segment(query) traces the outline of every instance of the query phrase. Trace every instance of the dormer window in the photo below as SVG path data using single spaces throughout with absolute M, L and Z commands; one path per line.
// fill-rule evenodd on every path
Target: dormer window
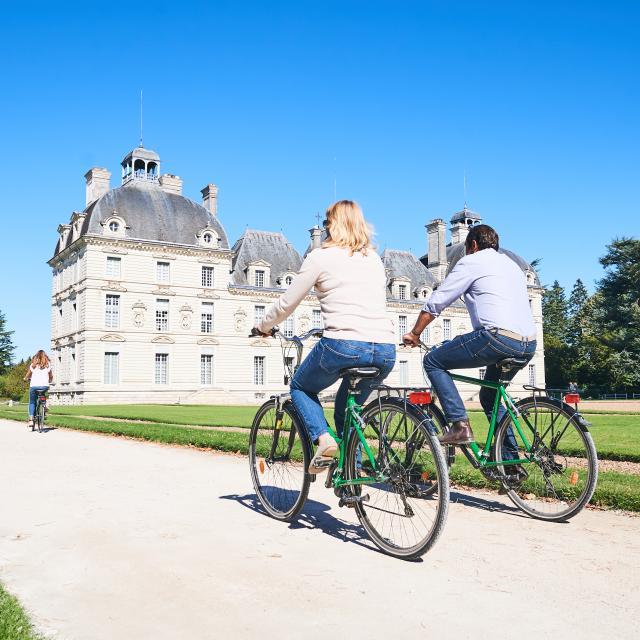
M 266 288 L 270 286 L 271 280 L 271 265 L 262 259 L 260 259 L 247 264 L 246 271 L 247 284 L 259 288 Z
M 285 285 L 287 286 L 291 285 L 293 281 L 293 277 L 289 275 L 285 277 Z
M 203 236 L 203 240 L 206 244 L 210 244 L 212 241 L 212 237 L 211 233 L 205 233 Z
M 101 223 L 103 227 L 103 234 L 109 236 L 125 237 L 125 231 L 127 227 L 123 218 L 118 215 L 117 211 L 113 210 L 112 214 L 105 219 Z
M 218 235 L 214 229 L 208 225 L 197 235 L 197 237 L 200 245 L 204 247 L 211 248 L 218 247 L 219 240 Z
M 118 232 L 118 231 L 120 227 L 119 223 L 116 221 L 111 221 L 108 227 L 110 231 L 114 233 Z
M 398 298 L 401 300 L 406 300 L 407 298 L 407 285 L 403 284 L 399 284 L 398 287 Z
M 255 275 L 254 286 L 259 287 L 264 287 L 265 285 L 265 271 L 261 269 L 256 269 L 255 271 Z

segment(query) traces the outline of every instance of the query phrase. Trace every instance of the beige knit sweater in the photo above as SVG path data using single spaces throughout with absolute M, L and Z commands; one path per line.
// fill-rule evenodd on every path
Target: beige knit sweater
M 386 313 L 386 275 L 381 259 L 374 250 L 369 250 L 366 256 L 359 252 L 351 255 L 348 249 L 338 247 L 316 248 L 307 256 L 291 285 L 267 311 L 263 320 L 258 326 L 259 330 L 266 333 L 289 316 L 314 286 L 320 305 L 324 328 L 324 336 L 329 338 L 381 343 L 395 343 L 395 335 L 392 323 Z

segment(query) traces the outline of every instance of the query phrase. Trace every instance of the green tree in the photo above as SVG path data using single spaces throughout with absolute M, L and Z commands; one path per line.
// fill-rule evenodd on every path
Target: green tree
M 547 386 L 551 388 L 561 388 L 566 386 L 569 381 L 571 361 L 571 355 L 568 343 L 568 307 L 564 289 L 556 279 L 551 287 L 545 288 L 542 301 L 545 360 L 545 374 Z
M 605 276 L 597 283 L 597 304 L 594 310 L 594 316 L 600 341 L 612 350 L 610 365 L 611 381 L 617 391 L 640 389 L 640 369 L 637 365 L 640 354 L 640 240 L 631 238 L 621 238 L 615 240 L 607 246 L 607 253 L 599 260 L 606 270 Z
M 6 327 L 6 320 L 4 314 L 0 310 L 0 375 L 4 374 L 10 367 L 15 349 L 11 337 L 13 335 L 14 331 L 8 331 Z
M 577 279 L 569 296 L 567 303 L 567 337 L 570 345 L 578 349 L 583 338 L 588 331 L 588 326 L 590 318 L 588 314 L 589 308 L 588 303 L 590 298 L 587 290 L 581 279 Z
M 0 379 L 0 394 L 14 400 L 20 400 L 25 394 L 29 387 L 29 382 L 24 381 L 24 377 L 27 372 L 29 364 L 29 360 L 23 360 L 10 368 Z

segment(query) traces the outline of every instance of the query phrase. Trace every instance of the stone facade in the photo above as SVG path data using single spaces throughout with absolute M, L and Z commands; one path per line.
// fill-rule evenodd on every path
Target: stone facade
M 257 318 L 294 278 L 303 258 L 280 233 L 248 230 L 231 248 L 217 214 L 217 186 L 210 184 L 204 187 L 202 206 L 182 197 L 182 180 L 171 174 L 159 175 L 160 159 L 153 151 L 139 148 L 124 156 L 122 186 L 110 190 L 108 170 L 95 168 L 87 172 L 87 208 L 72 214 L 69 224 L 60 224 L 55 255 L 49 262 L 53 272 L 51 343 L 55 381 L 50 390 L 51 401 L 61 404 L 126 403 L 258 403 L 284 388 L 284 368 L 278 340 L 246 337 Z M 425 297 L 435 288 L 458 257 L 466 234 L 465 209 L 452 218 L 453 243 L 445 245 L 445 224 L 439 220 L 426 225 L 429 254 L 419 259 L 408 252 L 388 250 L 381 254 L 388 274 L 388 310 L 399 336 L 412 327 Z M 472 329 L 464 304 L 457 302 L 430 326 L 425 340 L 432 345 Z M 388 379 L 389 384 L 425 385 L 419 351 L 399 347 L 396 367 Z M 317 300 L 311 291 L 283 329 L 299 334 L 321 323 Z M 508 252 L 527 274 L 532 308 L 542 346 L 541 288 L 534 270 L 519 257 Z M 541 346 L 530 367 L 518 373 L 513 391 L 532 381 L 544 385 L 544 360 Z M 464 399 L 477 398 L 477 388 L 460 386 Z M 320 230 L 314 226 L 308 251 L 320 244 Z M 480 219 L 475 213 L 468 221 L 474 224 Z

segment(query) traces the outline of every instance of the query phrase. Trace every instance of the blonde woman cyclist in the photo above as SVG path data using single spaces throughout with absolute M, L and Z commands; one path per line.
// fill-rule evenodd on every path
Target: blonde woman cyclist
M 289 316 L 313 287 L 320 304 L 324 329 L 323 336 L 303 362 L 291 381 L 291 395 L 292 401 L 317 449 L 309 467 L 309 473 L 319 473 L 327 468 L 322 464 L 337 454 L 337 444 L 328 432 L 324 414 L 317 393 L 337 382 L 341 369 L 371 365 L 380 369 L 380 376 L 360 381 L 358 403 L 365 400 L 374 384 L 378 384 L 389 374 L 395 363 L 395 335 L 392 323 L 386 312 L 386 276 L 383 263 L 371 245 L 371 232 L 357 203 L 349 200 L 341 200 L 328 208 L 324 225 L 328 236 L 320 247 L 309 253 L 287 291 L 268 309 L 262 321 L 253 332 L 268 336 L 273 327 Z M 335 423 L 338 434 L 342 434 L 344 424 L 348 379 L 343 379 L 335 400 Z
M 43 350 L 39 350 L 33 358 L 24 379 L 30 382 L 29 401 L 29 417 L 28 426 L 32 428 L 33 424 L 36 403 L 38 395 L 46 392 L 53 381 L 53 375 L 50 364 L 50 361 L 47 355 Z

